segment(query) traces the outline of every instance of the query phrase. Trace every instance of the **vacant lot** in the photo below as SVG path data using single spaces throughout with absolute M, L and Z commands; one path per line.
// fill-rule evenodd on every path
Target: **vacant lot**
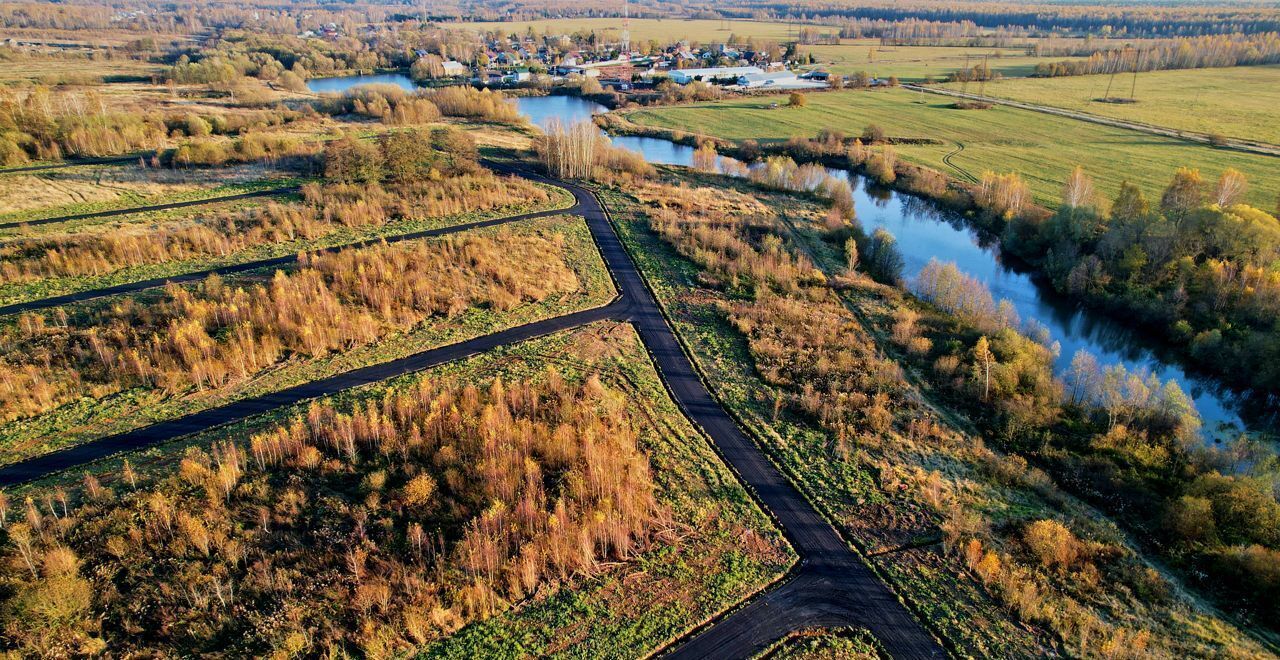
M 1029 182 L 1039 202 L 1057 203 L 1067 173 L 1079 163 L 1096 179 L 1103 194 L 1111 198 L 1123 180 L 1129 179 L 1150 195 L 1159 195 L 1179 166 L 1199 167 L 1205 177 L 1215 179 L 1224 168 L 1233 167 L 1245 173 L 1250 182 L 1249 202 L 1262 208 L 1273 209 L 1280 189 L 1276 158 L 1243 153 L 1018 109 L 998 106 L 988 110 L 952 110 L 951 101 L 932 95 L 898 89 L 873 91 L 844 91 L 809 95 L 806 108 L 768 108 L 775 98 L 759 98 L 641 110 L 628 115 L 634 122 L 739 140 L 782 141 L 794 136 L 812 136 L 825 127 L 858 134 L 869 124 L 879 124 L 890 136 L 936 138 L 945 143 L 933 145 L 900 145 L 897 149 L 899 156 L 961 178 L 981 176 L 984 170 L 1019 173 Z
M 989 48 L 926 46 L 880 46 L 878 40 L 845 40 L 839 45 L 823 45 L 803 46 L 802 52 L 812 53 L 826 69 L 836 74 L 847 75 L 862 71 L 881 78 L 895 76 L 904 81 L 942 80 L 956 70 L 980 65 L 985 61 L 992 70 L 1005 77 L 1019 77 L 1031 75 L 1037 63 L 1070 59 L 1029 56 L 1025 48 Z M 976 91 L 976 85 L 972 85 L 970 91 Z
M 187 200 L 240 192 L 231 188 L 248 184 L 288 178 L 296 174 L 273 165 L 255 164 L 229 166 L 213 172 L 208 169 L 143 168 L 136 164 L 104 165 L 87 165 L 27 174 L 0 175 L 0 222 L 25 221 Z
M 95 383 L 85 375 L 88 367 L 66 372 L 67 364 L 56 364 L 39 381 L 62 383 L 66 374 L 75 382 L 70 385 L 85 396 L 46 399 L 48 404 L 0 424 L 0 465 L 246 397 L 268 393 L 335 374 L 526 323 L 606 304 L 615 291 L 584 222 L 578 217 L 553 217 L 521 221 L 506 226 L 475 230 L 462 235 L 506 243 L 509 254 L 520 262 L 524 272 L 558 273 L 557 286 L 547 285 L 545 296 L 525 296 L 502 309 L 492 303 L 471 303 L 463 289 L 457 289 L 459 306 L 450 313 L 431 313 L 416 322 L 413 316 L 376 321 L 379 329 L 372 341 L 354 342 L 343 350 L 313 352 L 291 351 L 216 387 L 181 384 L 166 389 L 147 382 Z M 172 295 L 155 289 L 131 295 L 68 306 L 49 313 L 60 319 L 64 310 L 74 331 L 105 327 L 118 309 L 156 309 Z M 13 347 L 15 341 L 30 348 L 51 346 L 59 331 L 41 333 L 39 337 L 22 339 L 19 320 L 8 316 L 0 327 L 0 342 L 5 344 L 4 368 L 22 370 L 26 351 Z M 356 254 L 419 249 L 422 255 L 448 252 L 444 244 L 468 239 L 457 236 L 348 251 Z M 225 283 L 264 295 L 259 287 L 270 272 L 231 277 Z M 460 266 L 461 278 L 453 279 L 480 288 L 493 276 L 476 276 L 472 262 Z M 7 379 L 0 391 L 12 401 L 31 387 Z M 366 309 L 354 296 L 343 300 L 342 309 Z M 272 332 L 285 328 L 287 323 L 271 321 L 260 328 Z M 532 260 L 530 254 L 551 253 L 545 260 Z M 218 334 L 219 341 L 230 342 L 234 338 Z M 192 285 L 186 290 L 197 291 L 204 285 Z M 296 275 L 299 266 L 283 270 Z
M 1115 76 L 1114 84 L 1108 75 L 996 81 L 985 85 L 986 95 L 1085 112 L 1096 115 L 1202 133 L 1280 144 L 1280 124 L 1276 110 L 1280 105 L 1280 66 L 1241 67 L 1145 72 L 1134 78 L 1131 74 Z M 1110 83 L 1110 97 L 1137 98 L 1135 103 L 1100 103 Z M 977 87 L 970 83 L 967 91 L 976 93 Z M 959 89 L 959 84 L 946 87 Z
M 276 647 L 315 644 L 311 635 L 281 633 L 307 624 L 278 611 L 306 612 L 341 623 L 322 627 L 329 636 L 347 635 L 352 648 L 366 639 L 404 654 L 424 643 L 428 657 L 521 657 L 578 654 L 582 657 L 642 657 L 778 577 L 795 558 L 770 522 L 703 437 L 688 422 L 667 395 L 635 332 L 625 323 L 604 322 L 490 351 L 469 359 L 327 397 L 317 404 L 355 415 L 391 395 L 410 396 L 427 382 L 456 387 L 475 385 L 483 394 L 498 380 L 511 392 L 543 388 L 554 379 L 575 392 L 596 379 L 606 408 L 625 419 L 652 476 L 653 496 L 662 517 L 653 534 L 629 553 L 561 578 L 550 573 L 540 588 L 522 598 L 496 598 L 483 609 L 454 604 L 467 593 L 423 588 L 416 606 L 427 592 L 449 599 L 425 622 L 400 594 L 407 584 L 434 586 L 463 573 L 463 554 L 455 551 L 460 533 L 447 527 L 436 541 L 443 505 L 420 517 L 435 543 L 445 544 L 442 561 L 409 562 L 416 555 L 391 536 L 404 537 L 403 526 L 389 524 L 400 507 L 393 488 L 370 491 L 366 484 L 399 485 L 386 477 L 403 464 L 434 478 L 433 502 L 447 494 L 446 473 L 438 460 L 389 460 L 364 446 L 340 481 L 346 488 L 330 486 L 308 501 L 325 505 L 306 510 L 308 523 L 338 532 L 291 547 L 281 542 L 270 549 L 255 540 L 280 538 L 256 533 L 257 524 L 240 526 L 236 533 L 255 555 L 287 546 L 290 570 L 306 562 L 308 580 L 332 586 L 324 589 L 296 588 L 273 600 L 248 587 L 252 563 L 244 562 L 234 569 L 237 604 L 255 614 L 233 617 L 221 609 L 199 619 L 223 631 L 259 624 L 243 634 L 209 638 L 187 633 L 204 629 L 185 620 L 172 629 L 180 642 L 264 655 Z M 309 404 L 300 404 L 127 458 L 141 475 L 135 488 L 122 479 L 119 457 L 90 468 L 120 496 L 107 505 L 121 512 L 152 493 L 172 493 L 178 483 L 200 500 L 177 500 L 207 511 L 201 494 L 176 479 L 179 460 L 224 441 L 238 441 L 244 460 L 244 486 L 218 502 L 217 510 L 243 511 L 265 483 L 297 483 L 303 471 L 291 466 L 253 464 L 247 438 L 306 418 Z M 326 546 L 332 541 L 348 546 L 349 510 L 367 513 L 369 535 L 387 535 L 368 551 L 370 573 L 402 561 L 393 605 L 379 609 L 383 621 L 378 628 L 357 626 L 357 618 L 331 614 L 358 601 L 342 597 L 356 590 L 342 552 Z M 149 590 L 150 585 L 185 578 L 142 571 L 116 588 L 158 605 L 149 609 L 162 617 L 191 608 L 181 591 Z M 94 612 L 106 614 L 101 635 L 112 648 L 161 646 L 169 640 L 119 633 L 112 601 L 96 601 Z M 118 564 L 88 534 L 68 542 L 85 563 L 84 573 Z M 149 566 L 188 562 L 186 556 L 163 562 L 176 545 L 162 542 L 136 547 L 136 561 Z M 76 494 L 68 525 L 94 526 L 100 509 L 78 501 L 79 487 L 60 482 Z M 458 488 L 493 488 L 489 480 L 462 480 L 452 476 Z M 25 491 L 39 500 L 59 483 L 51 480 Z M 441 455 L 450 455 L 469 438 L 461 437 Z M 275 535 L 291 533 L 284 524 L 271 526 Z M 318 471 L 306 471 L 309 489 Z M 370 492 L 384 497 L 373 507 Z M 14 571 L 9 581 L 29 579 Z M 515 442 L 503 437 L 503 452 Z

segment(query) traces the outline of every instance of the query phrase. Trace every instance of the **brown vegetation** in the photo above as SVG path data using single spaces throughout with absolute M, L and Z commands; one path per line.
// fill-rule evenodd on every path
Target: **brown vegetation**
M 345 228 L 367 228 L 407 220 L 419 220 L 549 201 L 548 192 L 526 181 L 513 178 L 499 178 L 483 170 L 474 173 L 388 185 L 306 184 L 301 204 L 270 202 L 260 207 L 208 212 L 198 215 L 193 222 L 128 227 L 117 231 L 10 240 L 0 247 L 0 278 L 9 284 L 50 278 L 102 275 L 128 267 L 210 257 L 223 258 L 253 246 L 296 241 L 311 241 Z
M 289 357 L 315 357 L 374 341 L 388 333 L 413 327 L 431 316 L 453 316 L 474 305 L 503 309 L 579 289 L 578 279 L 566 263 L 559 242 L 542 237 L 506 235 L 496 238 L 457 236 L 435 241 L 352 250 L 306 258 L 295 272 L 277 272 L 269 283 L 229 284 L 214 276 L 192 289 L 170 285 L 159 300 L 145 305 L 131 297 L 81 315 L 69 316 L 66 310 L 26 314 L 0 334 L 0 418 L 5 421 L 34 415 L 81 396 L 98 396 L 129 387 L 159 388 L 173 394 L 218 387 L 245 380 Z
M 24 520 L 8 520 L 3 577 L 6 645 L 23 653 L 51 656 L 103 652 L 129 654 L 179 648 L 195 653 L 241 655 L 359 653 L 372 657 L 400 654 L 508 607 L 547 585 L 594 573 L 603 561 L 626 559 L 645 546 L 662 511 L 655 501 L 648 465 L 624 406 L 592 377 L 580 388 L 568 386 L 552 371 L 539 384 L 491 382 L 484 388 L 420 381 L 350 407 L 324 402 L 244 443 L 219 443 L 209 452 L 191 448 L 177 471 L 152 483 L 120 478 L 107 487 L 91 476 L 71 503 L 63 490 L 48 505 L 27 499 Z

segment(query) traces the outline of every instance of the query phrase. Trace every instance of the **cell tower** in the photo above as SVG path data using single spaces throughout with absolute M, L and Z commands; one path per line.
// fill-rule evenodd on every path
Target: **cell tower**
M 629 59 L 631 50 L 630 47 L 629 20 L 629 0 L 624 0 L 624 12 L 621 36 L 621 56 Z

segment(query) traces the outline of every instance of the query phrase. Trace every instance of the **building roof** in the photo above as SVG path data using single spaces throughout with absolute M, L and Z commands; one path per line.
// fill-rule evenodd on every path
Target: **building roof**
M 670 71 L 672 75 L 678 74 L 685 77 L 695 78 L 696 77 L 709 77 L 713 78 L 730 77 L 734 77 L 752 74 L 763 74 L 762 70 L 754 66 L 737 66 L 735 67 L 715 67 L 682 69 Z

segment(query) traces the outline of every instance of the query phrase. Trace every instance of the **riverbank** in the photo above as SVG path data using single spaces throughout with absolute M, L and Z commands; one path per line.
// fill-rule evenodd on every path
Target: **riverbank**
M 720 154 L 748 162 L 772 155 L 787 156 L 800 163 L 818 163 L 875 179 L 878 185 L 923 198 L 955 213 L 957 218 L 983 234 L 986 240 L 998 245 L 1002 252 L 1027 264 L 1035 275 L 1059 296 L 1097 311 L 1142 334 L 1150 346 L 1235 391 L 1230 397 L 1237 400 L 1233 407 L 1250 415 L 1249 426 L 1271 436 L 1275 423 L 1270 394 L 1249 390 L 1256 384 L 1252 373 L 1236 369 L 1225 369 L 1207 356 L 1194 354 L 1190 341 L 1172 341 L 1167 325 L 1133 317 L 1131 306 L 1121 301 L 1099 295 L 1086 296 L 1076 295 L 1045 275 L 1045 256 L 1018 249 L 1002 239 L 1008 224 L 1004 218 L 986 212 L 979 203 L 980 184 L 962 180 L 938 170 L 899 159 L 892 165 L 892 176 L 876 171 L 877 164 L 871 158 L 855 164 L 849 157 L 850 138 L 836 142 L 794 138 L 785 142 L 758 143 L 751 140 L 736 141 L 710 135 L 640 124 L 630 120 L 627 113 L 610 113 L 595 116 L 596 123 L 612 135 L 666 140 L 692 148 L 709 144 Z M 1040 204 L 1027 204 L 1019 214 L 1032 223 L 1043 224 L 1053 215 L 1053 211 Z M 1163 379 L 1191 380 L 1193 395 L 1198 388 L 1194 380 L 1164 372 Z M 1204 416 L 1211 425 L 1221 417 L 1210 410 Z M 1198 407 L 1205 407 L 1205 396 L 1196 396 Z M 1072 355 L 1064 350 L 1064 357 L 1069 360 Z M 940 254 L 939 259 L 947 260 L 949 256 Z

